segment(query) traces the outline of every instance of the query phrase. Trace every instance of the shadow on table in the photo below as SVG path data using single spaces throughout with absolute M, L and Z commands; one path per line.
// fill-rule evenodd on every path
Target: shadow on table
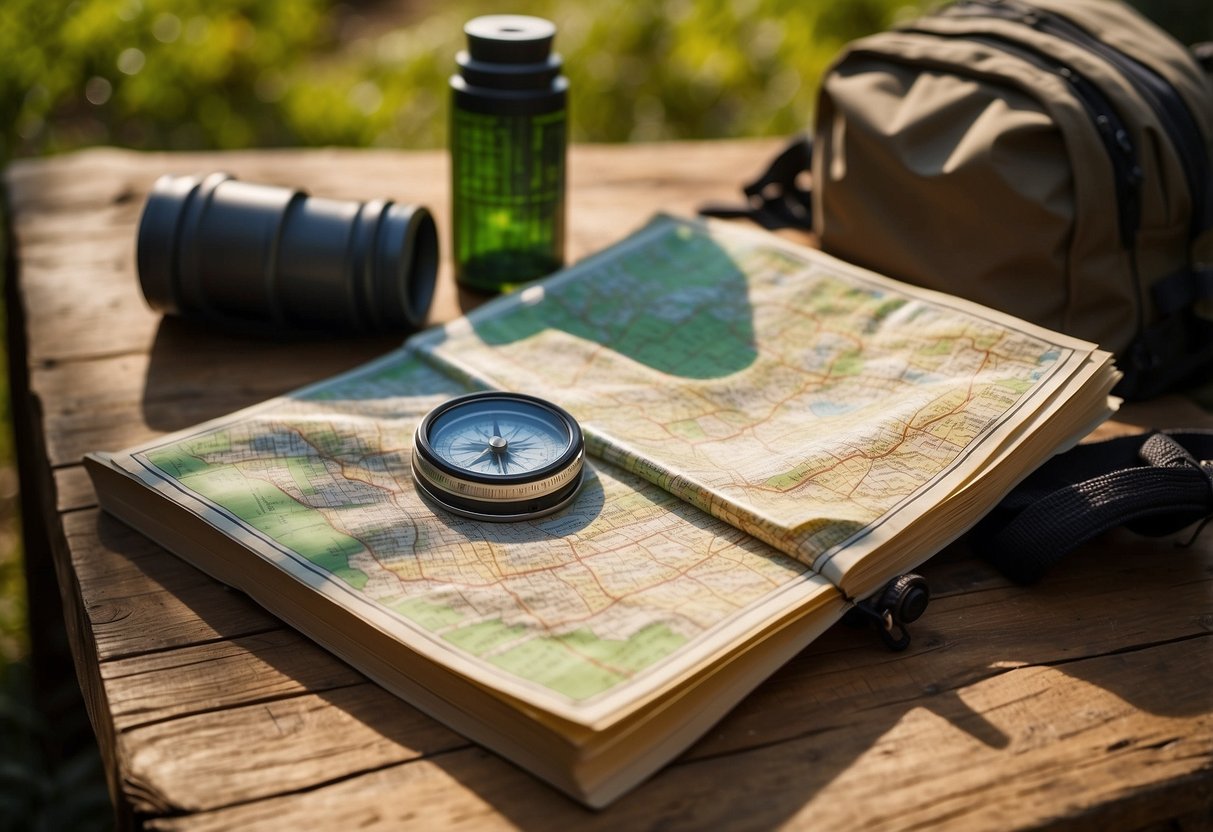
M 354 337 L 296 336 L 288 338 L 259 337 L 254 334 L 235 334 L 181 318 L 165 317 L 160 322 L 150 354 L 142 401 L 142 414 L 148 426 L 160 431 L 175 431 L 225 415 L 352 368 L 397 348 L 404 338 L 400 335 Z
M 793 819 L 826 828 L 856 828 L 893 817 L 899 807 L 915 806 L 916 817 L 944 818 L 923 807 L 927 790 L 937 796 L 955 782 L 954 803 L 979 813 L 983 792 L 1001 787 L 1030 760 L 1049 770 L 1056 752 L 1110 753 L 1151 738 L 1133 736 L 1134 729 L 1154 718 L 1186 718 L 1212 712 L 1207 662 L 1192 662 L 1208 645 L 1211 548 L 1180 550 L 1116 532 L 1076 553 L 1036 588 L 1012 587 L 979 560 L 943 560 L 924 569 L 938 595 L 926 617 L 914 627 L 914 645 L 904 654 L 887 654 L 870 633 L 836 626 L 756 690 L 682 757 L 601 813 L 589 813 L 567 800 L 543 800 L 521 781 L 505 790 L 500 773 L 452 759 L 435 762 L 513 821 L 526 828 L 699 828 L 770 828 Z M 1085 772 L 1075 768 L 1074 800 L 1081 804 Z M 1104 723 L 1136 709 L 1146 718 L 1125 718 L 1117 729 Z M 1175 814 L 1199 810 L 1199 795 L 1192 806 L 1172 805 Z
M 617 265 L 589 278 L 562 283 L 549 303 L 519 305 L 510 313 L 477 322 L 477 336 L 489 344 L 502 345 L 527 338 L 544 329 L 561 330 L 582 341 L 607 344 L 622 355 L 670 375 L 702 380 L 724 377 L 749 367 L 758 357 L 747 278 L 732 254 L 706 237 L 673 231 L 622 257 L 628 268 Z M 299 334 L 279 336 L 253 324 L 245 331 L 166 315 L 160 321 L 150 353 L 142 401 L 144 420 L 154 430 L 173 431 L 224 415 L 344 371 L 398 347 L 405 335 L 354 337 Z M 458 297 L 461 309 L 468 310 L 484 302 L 487 297 L 463 290 Z M 545 368 L 535 368 L 537 384 L 542 384 Z

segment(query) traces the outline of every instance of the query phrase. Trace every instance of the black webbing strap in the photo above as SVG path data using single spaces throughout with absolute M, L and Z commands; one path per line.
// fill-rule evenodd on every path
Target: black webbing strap
M 1177 431 L 1125 437 L 1079 446 L 1053 458 L 1012 491 L 971 533 L 975 548 L 1011 579 L 1026 584 L 1037 580 L 1067 552 L 1099 534 L 1120 525 L 1145 536 L 1170 535 L 1194 523 L 1213 518 L 1213 431 Z
M 747 218 L 767 229 L 796 228 L 811 230 L 811 191 L 798 182 L 799 175 L 811 169 L 812 149 L 811 140 L 805 135 L 793 139 L 773 160 L 761 176 L 742 187 L 749 204 L 741 205 L 705 204 L 698 209 L 701 215 L 728 219 Z

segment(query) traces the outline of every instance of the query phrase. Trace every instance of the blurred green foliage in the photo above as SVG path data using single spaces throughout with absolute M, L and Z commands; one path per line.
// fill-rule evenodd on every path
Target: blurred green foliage
M 309 52 L 323 45 L 325 3 L 320 0 L 148 0 L 77 0 L 5 0 L 0 40 L 0 116 L 7 154 L 58 150 L 102 142 L 144 147 L 228 147 L 293 140 L 276 107 L 265 103 L 276 73 L 299 65 Z
M 462 24 L 475 15 L 503 11 L 499 0 L 156 0 L 4 0 L 0 35 L 0 159 L 101 143 L 172 149 L 297 145 L 436 147 L 445 141 L 447 80 L 463 42 Z M 806 125 L 821 72 L 843 43 L 917 13 L 931 0 L 620 0 L 608 3 L 576 3 L 558 0 L 514 0 L 507 10 L 548 17 L 558 24 L 557 48 L 564 56 L 573 91 L 572 128 L 575 141 L 612 141 L 787 134 Z M 1206 0 L 1135 0 L 1183 40 L 1213 38 L 1213 5 Z
M 6 0 L 0 40 L 0 112 L 5 156 L 25 155 L 98 143 L 160 148 L 226 148 L 254 145 L 440 146 L 445 136 L 446 82 L 463 41 L 462 24 L 473 15 L 501 11 L 500 3 L 484 0 L 338 5 L 319 0 Z M 789 133 L 803 126 L 810 110 L 817 76 L 844 41 L 886 26 L 921 0 L 850 0 L 846 3 L 799 0 L 626 0 L 605 4 L 518 0 L 509 10 L 549 17 L 558 23 L 557 49 L 564 55 L 574 94 L 572 118 L 574 140 L 609 141 Z
M 500 0 L 357 0 L 345 3 L 313 0 L 4 0 L 0 35 L 0 159 L 101 143 L 172 149 L 297 145 L 433 147 L 444 144 L 448 77 L 463 41 L 462 24 L 475 15 L 503 11 Z M 930 0 L 621 0 L 609 3 L 514 0 L 507 10 L 548 17 L 558 24 L 557 48 L 564 56 L 574 95 L 571 117 L 574 141 L 616 141 L 788 134 L 808 123 L 819 75 L 844 42 L 918 13 Z M 1213 5 L 1206 0 L 1137 0 L 1138 4 L 1186 41 L 1213 37 Z

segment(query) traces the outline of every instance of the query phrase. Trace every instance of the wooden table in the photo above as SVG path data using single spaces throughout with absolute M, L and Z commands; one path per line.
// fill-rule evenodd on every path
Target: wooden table
M 135 228 L 144 195 L 159 173 L 227 170 L 244 179 L 305 186 L 317 195 L 363 199 L 382 195 L 429 205 L 445 228 L 447 167 L 444 153 L 317 151 L 171 155 L 95 150 L 54 159 L 18 162 L 6 174 L 16 257 L 9 263 L 14 410 L 18 426 L 30 567 L 54 563 L 77 670 L 103 755 L 120 823 L 156 829 L 637 828 L 987 829 L 1026 828 L 1136 829 L 1179 818 L 1184 829 L 1213 825 L 1213 532 L 1186 550 L 1117 532 L 1076 553 L 1036 588 L 1017 588 L 955 546 L 924 568 L 936 595 L 906 654 L 887 653 L 865 632 L 836 627 L 769 680 L 675 763 L 604 812 L 593 813 L 389 695 L 255 606 L 97 510 L 79 459 L 89 449 L 117 449 L 214 417 L 356 365 L 392 347 L 394 338 L 279 342 L 225 335 L 150 313 L 138 293 L 133 256 Z M 775 141 L 574 148 L 571 161 L 570 249 L 575 258 L 617 239 L 658 209 L 689 213 L 704 199 L 730 199 L 779 144 Z M 1208 413 L 1172 398 L 1125 412 L 1117 427 L 1213 424 Z M 444 265 L 434 319 L 457 315 L 460 302 Z

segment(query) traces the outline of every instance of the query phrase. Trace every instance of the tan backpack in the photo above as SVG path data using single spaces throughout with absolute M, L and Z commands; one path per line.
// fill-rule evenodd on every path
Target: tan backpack
M 820 91 L 812 151 L 812 223 L 824 251 L 905 281 L 969 298 L 1037 323 L 1097 342 L 1116 353 L 1125 378 L 1117 392 L 1133 397 L 1150 396 L 1183 381 L 1213 375 L 1213 84 L 1193 55 L 1130 8 L 1113 0 L 972 0 L 951 5 L 908 25 L 850 43 L 828 71 Z M 808 144 L 792 147 L 748 193 L 773 226 L 772 215 L 804 223 L 809 197 L 794 184 L 799 162 L 807 162 Z

